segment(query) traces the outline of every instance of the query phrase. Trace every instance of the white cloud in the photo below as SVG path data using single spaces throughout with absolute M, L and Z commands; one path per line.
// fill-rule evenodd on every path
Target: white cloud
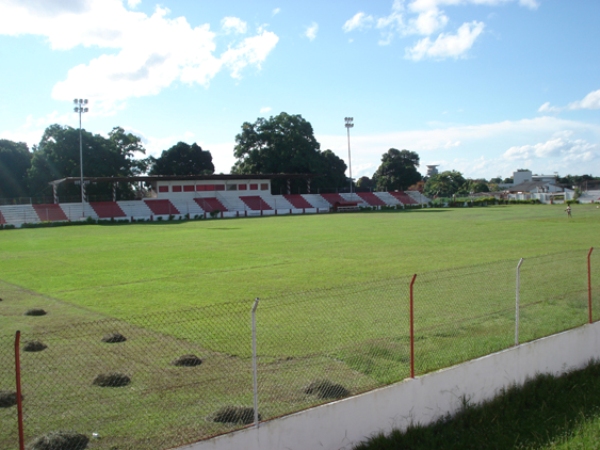
M 565 110 L 578 110 L 587 109 L 591 110 L 596 109 L 600 109 L 600 90 L 596 90 L 588 94 L 581 100 L 576 101 L 569 103 L 567 107 L 562 107 L 552 106 L 549 101 L 540 106 L 538 112 L 546 113 L 549 112 L 554 113 L 559 112 Z
M 270 113 L 269 112 L 273 109 L 270 107 L 264 107 L 260 108 L 259 112 L 262 114 Z
M 86 63 L 70 68 L 65 79 L 53 86 L 52 97 L 59 100 L 70 100 L 75 95 L 95 100 L 97 109 L 109 111 L 128 98 L 152 95 L 177 82 L 207 86 L 220 71 L 228 70 L 232 77 L 239 79 L 244 69 L 250 66 L 259 68 L 279 41 L 274 33 L 259 28 L 254 35 L 242 38 L 236 36 L 247 31 L 246 23 L 235 17 L 226 17 L 222 23 L 226 35 L 218 37 L 207 24 L 193 26 L 183 17 L 170 18 L 168 9 L 157 7 L 152 15 L 128 10 L 124 6 L 122 0 L 67 0 L 60 2 L 48 2 L 44 0 L 5 0 L 0 6 L 0 34 L 16 35 L 29 34 L 45 36 L 53 50 L 66 50 L 82 46 L 111 50 Z M 227 50 L 219 54 L 216 49 L 220 39 L 226 39 Z
M 590 93 L 583 99 L 579 101 L 573 102 L 568 105 L 568 109 L 574 110 L 581 109 L 600 109 L 600 90 L 597 90 Z
M 599 145 L 590 143 L 583 139 L 571 139 L 572 132 L 561 132 L 546 141 L 530 145 L 514 146 L 510 148 L 504 153 L 503 157 L 510 160 L 529 160 L 553 158 L 562 158 L 584 162 L 588 162 L 600 158 Z
M 305 36 L 311 41 L 313 41 L 317 36 L 318 28 L 319 28 L 317 23 L 316 22 L 312 22 L 312 24 L 308 27 L 307 28 L 305 32 Z
M 274 10 L 273 8 L 272 15 L 274 16 L 280 13 L 281 12 L 281 8 L 275 8 Z
M 245 22 L 240 19 L 236 17 L 226 17 L 221 20 L 221 25 L 224 31 L 228 34 L 230 33 L 245 34 L 247 30 L 247 26 L 246 22 Z
M 362 12 L 359 12 L 350 19 L 345 22 L 342 28 L 345 33 L 355 30 L 359 29 L 358 30 L 370 27 L 374 21 L 373 17 Z
M 141 0 L 127 0 L 128 7 L 132 9 L 136 8 L 141 2 Z
M 437 59 L 452 57 L 456 58 L 463 57 L 465 54 L 473 45 L 478 36 L 483 32 L 484 26 L 483 22 L 473 22 L 463 24 L 458 30 L 456 34 L 440 34 L 435 41 L 431 41 L 429 37 L 424 38 L 418 42 L 413 47 L 406 50 L 406 57 L 415 61 L 418 61 L 427 57 Z
M 378 44 L 383 45 L 389 45 L 395 37 L 405 38 L 411 35 L 425 36 L 405 50 L 405 57 L 416 61 L 426 58 L 442 59 L 450 57 L 457 58 L 464 56 L 472 47 L 475 41 L 483 32 L 485 24 L 477 21 L 465 22 L 459 27 L 455 33 L 441 32 L 450 23 L 450 19 L 442 7 L 446 7 L 466 5 L 482 5 L 490 7 L 512 2 L 531 9 L 536 9 L 539 5 L 537 0 L 393 0 L 390 14 L 377 18 L 362 12 L 357 13 L 343 25 L 343 31 L 349 32 L 359 29 L 370 28 L 374 22 L 381 35 Z

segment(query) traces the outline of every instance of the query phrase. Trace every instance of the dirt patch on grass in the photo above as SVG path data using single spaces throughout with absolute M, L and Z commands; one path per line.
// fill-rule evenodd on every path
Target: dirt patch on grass
M 37 438 L 27 446 L 27 450 L 85 450 L 89 441 L 88 437 L 80 433 L 59 431 L 60 432 L 51 432 Z
M 114 373 L 102 374 L 97 375 L 93 381 L 93 384 L 102 387 L 121 387 L 129 385 L 131 381 L 130 377 L 124 374 L 113 372 Z
M 183 355 L 176 359 L 172 361 L 172 365 L 178 366 L 193 367 L 202 364 L 202 360 L 198 357 L 196 355 L 190 354 L 186 354 L 188 355 Z

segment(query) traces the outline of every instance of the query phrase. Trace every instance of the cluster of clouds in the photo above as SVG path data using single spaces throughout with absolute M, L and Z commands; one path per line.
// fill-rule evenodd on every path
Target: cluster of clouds
M 43 0 L 4 0 L 0 5 L 0 33 L 15 36 L 27 34 L 43 36 L 54 50 L 70 50 L 80 46 L 100 49 L 102 54 L 88 62 L 71 68 L 64 79 L 53 86 L 52 97 L 59 100 L 70 100 L 73 92 L 95 100 L 95 107 L 110 110 L 128 98 L 154 95 L 176 82 L 206 86 L 219 72 L 226 71 L 234 78 L 240 78 L 246 68 L 259 68 L 278 43 L 279 36 L 263 27 L 250 31 L 247 23 L 236 17 L 225 17 L 220 24 L 220 29 L 213 31 L 208 24 L 193 26 L 183 17 L 171 17 L 168 9 L 157 6 L 150 15 L 136 10 L 141 0 L 70 0 L 58 2 Z
M 388 45 L 397 37 L 418 36 L 417 41 L 405 49 L 405 58 L 416 61 L 428 58 L 439 59 L 464 57 L 473 46 L 478 37 L 483 33 L 485 26 L 484 22 L 475 20 L 463 23 L 453 32 L 443 31 L 451 21 L 443 7 L 466 5 L 480 5 L 495 6 L 506 3 L 517 2 L 522 6 L 535 10 L 539 5 L 537 0 L 394 0 L 391 11 L 387 16 L 377 17 L 361 11 L 345 22 L 342 29 L 347 33 L 357 30 L 377 29 L 380 33 L 379 45 Z
M 366 176 L 371 177 L 379 165 L 381 156 L 384 151 L 401 143 L 402 147 L 415 151 L 420 155 L 423 173 L 427 164 L 440 164 L 440 170 L 458 170 L 469 177 L 483 177 L 508 176 L 519 167 L 527 167 L 538 173 L 553 173 L 558 167 L 563 175 L 589 173 L 600 160 L 600 147 L 597 143 L 600 138 L 600 125 L 591 124 L 547 116 L 535 118 L 473 125 L 449 126 L 432 126 L 431 128 L 376 135 L 352 136 L 352 149 L 360 149 L 360 154 L 354 150 L 352 155 L 353 173 L 357 177 Z M 346 144 L 343 136 L 317 136 L 322 148 L 334 148 L 339 157 L 344 157 Z

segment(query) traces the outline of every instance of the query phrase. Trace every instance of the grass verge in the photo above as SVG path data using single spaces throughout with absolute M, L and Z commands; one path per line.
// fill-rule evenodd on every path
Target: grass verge
M 592 362 L 583 369 L 559 376 L 539 375 L 519 387 L 515 386 L 504 390 L 495 398 L 480 405 L 471 405 L 466 399 L 462 409 L 453 416 L 447 416 L 428 426 L 411 426 L 405 432 L 395 431 L 387 436 L 379 435 L 354 448 L 354 450 L 428 450 L 433 449 L 442 450 L 489 449 L 508 450 L 512 449 L 527 450 L 569 450 L 598 449 L 600 440 L 600 362 Z

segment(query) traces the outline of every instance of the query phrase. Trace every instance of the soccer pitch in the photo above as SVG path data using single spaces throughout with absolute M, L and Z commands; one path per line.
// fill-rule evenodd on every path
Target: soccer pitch
M 0 279 L 19 286 L 107 316 L 124 319 L 131 315 L 170 311 L 258 297 L 272 297 L 280 294 L 395 277 L 509 259 L 517 262 L 519 258 L 593 247 L 599 241 L 600 210 L 593 205 L 574 205 L 573 219 L 567 219 L 562 206 L 517 205 L 478 208 L 444 209 L 267 217 L 247 219 L 224 219 L 111 226 L 77 226 L 37 229 L 7 230 L 0 233 Z

